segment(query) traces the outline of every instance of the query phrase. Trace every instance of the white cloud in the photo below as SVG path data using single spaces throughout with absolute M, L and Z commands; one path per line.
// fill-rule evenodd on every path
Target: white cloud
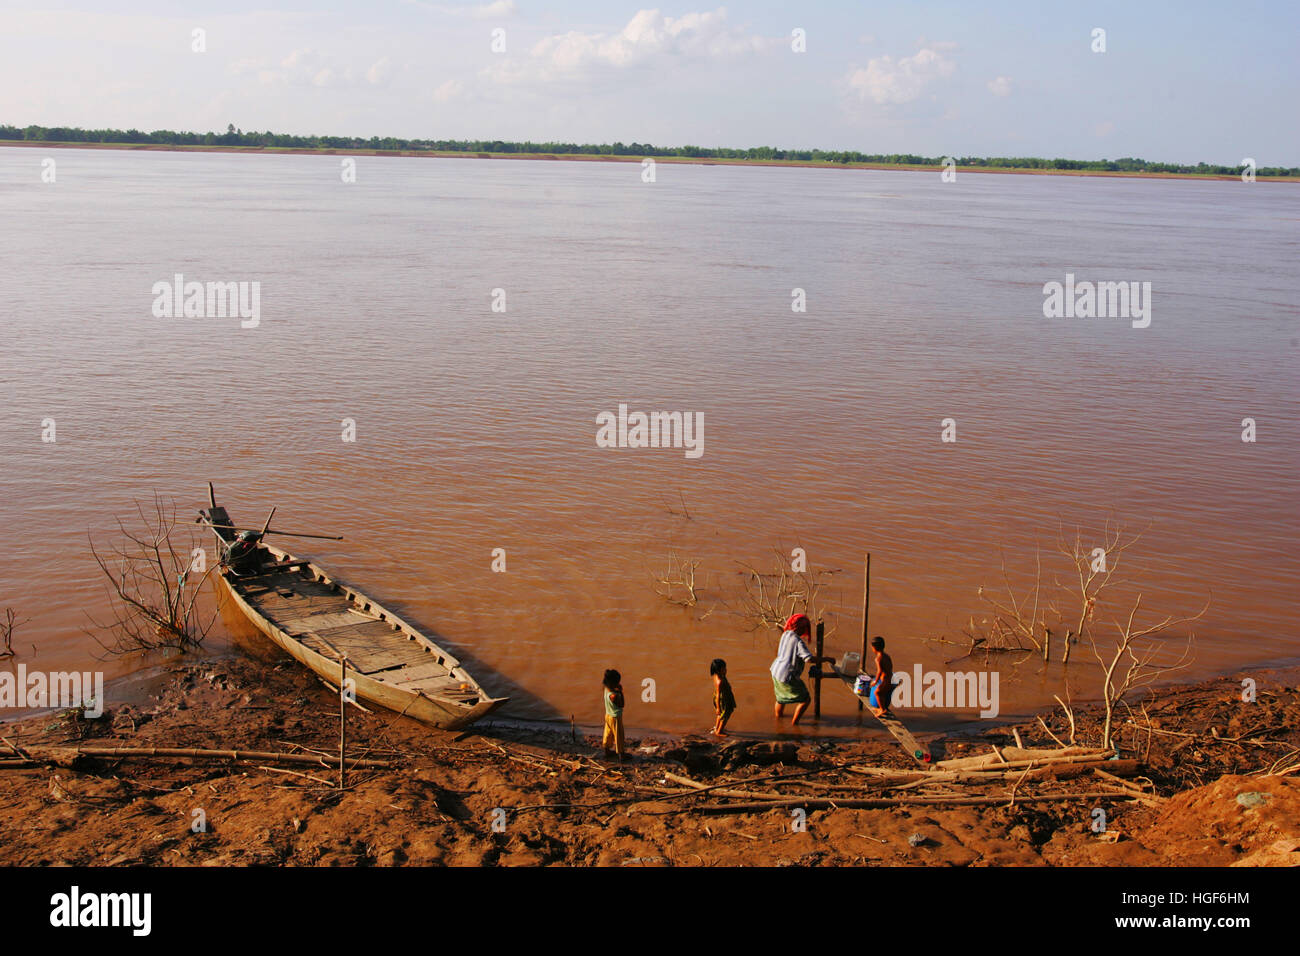
M 516 6 L 513 0 L 496 0 L 496 2 L 476 6 L 468 7 L 468 15 L 478 19 L 499 18 L 509 17 L 515 13 Z
M 230 64 L 229 71 L 235 75 L 256 74 L 259 83 L 265 86 L 287 86 L 348 87 L 365 85 L 380 86 L 387 84 L 393 73 L 392 63 L 386 56 L 380 58 L 364 71 L 360 71 L 332 56 L 311 48 L 299 48 L 277 62 L 264 59 L 243 59 Z
M 463 85 L 461 81 L 456 79 L 450 79 L 439 85 L 433 92 L 432 97 L 435 102 L 444 103 L 448 102 L 460 95 L 463 91 Z
M 862 101 L 871 100 L 878 104 L 902 104 L 917 100 L 935 80 L 950 76 L 955 71 L 955 64 L 940 50 L 952 48 L 952 43 L 937 43 L 921 49 L 914 55 L 896 60 L 888 55 L 869 60 L 866 68 L 853 71 L 847 78 L 848 90 Z
M 665 17 L 659 10 L 645 9 L 638 11 L 618 33 L 586 33 L 574 31 L 545 38 L 535 44 L 523 63 L 507 62 L 486 72 L 491 78 L 501 82 L 523 82 L 584 76 L 598 70 L 618 70 L 660 63 L 740 56 L 772 49 L 785 39 L 765 38 L 727 25 L 725 7 L 711 12 L 687 13 L 680 17 Z
M 1099 138 L 1103 138 L 1108 136 L 1113 133 L 1116 127 L 1114 122 L 1110 121 L 1104 121 L 1095 125 L 1093 129 L 1095 135 Z
M 393 71 L 391 63 L 388 57 L 384 56 L 374 63 L 367 72 L 366 77 L 368 82 L 372 85 L 385 85 L 391 78 Z
M 1004 97 L 1008 96 L 1012 91 L 1012 79 L 1007 76 L 998 76 L 987 84 L 989 90 L 994 96 Z
M 492 2 L 483 4 L 457 5 L 446 5 L 424 2 L 424 0 L 402 0 L 406 4 L 425 8 L 440 13 L 453 16 L 463 16 L 479 19 L 487 19 L 491 18 L 502 19 L 512 16 L 516 11 L 516 5 L 513 0 L 496 0 Z

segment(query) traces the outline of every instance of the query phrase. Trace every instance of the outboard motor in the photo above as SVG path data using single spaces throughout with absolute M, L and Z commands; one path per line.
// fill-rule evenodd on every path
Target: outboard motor
M 224 550 L 222 562 L 238 576 L 256 572 L 260 566 L 258 554 L 262 534 L 252 531 L 242 531 L 236 537 Z

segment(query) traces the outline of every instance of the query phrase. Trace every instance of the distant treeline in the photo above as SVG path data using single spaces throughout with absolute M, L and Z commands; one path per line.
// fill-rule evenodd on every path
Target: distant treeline
M 735 160 L 940 166 L 947 159 L 909 154 L 867 154 L 856 151 L 797 150 L 768 147 L 737 148 L 692 146 L 660 147 L 642 143 L 580 144 L 573 143 L 403 139 L 387 137 L 306 136 L 268 132 L 245 132 L 230 125 L 225 133 L 128 130 L 0 126 L 0 140 L 180 146 L 268 147 L 298 149 L 338 149 L 520 154 L 573 154 L 641 157 L 652 156 Z M 954 158 L 957 166 L 1092 171 L 1238 175 L 1243 167 L 1200 163 L 1193 165 L 1153 162 L 1135 158 L 1081 160 L 1029 157 L 969 157 Z M 1258 176 L 1300 176 L 1300 167 L 1258 167 Z

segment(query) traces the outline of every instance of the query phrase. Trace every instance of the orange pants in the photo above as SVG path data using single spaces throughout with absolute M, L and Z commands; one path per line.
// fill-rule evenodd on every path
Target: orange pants
M 606 715 L 604 719 L 604 731 L 602 743 L 605 750 L 616 752 L 620 757 L 624 755 L 624 731 L 622 719 L 622 714 L 618 715 Z

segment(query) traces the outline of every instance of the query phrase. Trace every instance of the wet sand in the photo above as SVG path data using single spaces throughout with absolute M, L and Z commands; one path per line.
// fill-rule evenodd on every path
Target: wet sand
M 534 726 L 486 723 L 459 734 L 439 732 L 387 713 L 348 713 L 349 755 L 391 760 L 392 767 L 351 770 L 346 791 L 336 790 L 337 770 L 309 765 L 93 758 L 0 771 L 0 863 L 7 865 L 338 865 L 803 866 L 810 865 L 1179 866 L 1300 865 L 1300 694 L 1292 671 L 1261 678 L 1257 702 L 1240 702 L 1240 681 L 1228 678 L 1161 692 L 1144 701 L 1150 727 L 1124 726 L 1120 750 L 1142 763 L 1135 799 L 1107 799 L 1107 834 L 1091 832 L 1095 800 L 1029 803 L 1035 784 L 1009 788 L 1017 798 L 988 805 L 809 809 L 806 830 L 794 832 L 789 808 L 711 814 L 709 794 L 682 796 L 671 777 L 825 797 L 862 783 L 843 770 L 861 764 L 905 770 L 914 765 L 881 730 L 853 741 L 820 739 L 809 731 L 766 739 L 642 738 L 628 740 L 632 759 L 623 764 L 606 760 L 595 737 Z M 338 699 L 298 665 L 232 658 L 179 665 L 148 705 L 121 704 L 93 722 L 66 711 L 3 726 L 3 734 L 18 748 L 45 746 L 182 747 L 338 754 Z M 1011 726 L 928 741 L 937 758 L 980 754 L 1015 743 Z M 1015 727 L 1027 747 L 1053 745 L 1036 720 Z M 1077 713 L 1080 744 L 1097 731 L 1097 715 Z M 1087 792 L 1095 783 L 1081 779 L 1046 784 Z M 1060 713 L 1043 717 L 1058 736 L 1067 732 Z M 197 810 L 206 818 L 206 832 L 192 832 Z

